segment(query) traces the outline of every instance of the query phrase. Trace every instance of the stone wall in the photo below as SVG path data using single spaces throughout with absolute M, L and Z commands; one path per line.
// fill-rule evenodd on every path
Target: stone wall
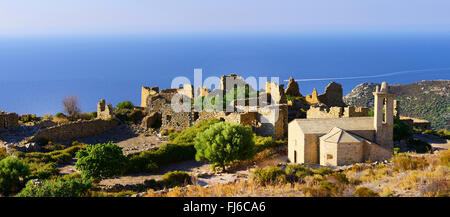
M 314 88 L 312 93 L 311 95 L 307 95 L 305 98 L 305 101 L 310 104 L 317 104 L 319 103 L 318 94 L 316 88 Z
M 336 106 L 341 107 L 345 107 L 346 105 L 343 101 L 343 89 L 341 85 L 335 82 L 330 82 L 325 89 L 325 93 L 323 94 L 318 95 L 316 90 L 314 87 L 313 93 L 310 95 L 306 95 L 305 100 L 310 104 L 323 104 L 329 107 L 333 107 Z
M 113 108 L 111 104 L 106 105 L 106 103 L 104 99 L 101 99 L 97 106 L 97 118 L 105 120 L 108 120 L 114 117 L 113 110 Z
M 1 111 L 0 112 L 0 130 L 13 129 L 17 128 L 19 125 L 18 120 L 19 122 L 19 118 L 18 114 L 14 113 L 8 113 Z
M 306 117 L 309 118 L 338 118 L 342 117 L 344 112 L 342 107 L 331 107 L 331 108 L 315 106 L 311 106 L 310 109 L 307 110 L 307 113 Z
M 357 107 L 353 106 L 345 107 L 341 107 L 333 106 L 335 107 L 319 106 L 311 106 L 307 111 L 307 118 L 332 118 L 353 117 L 365 117 L 369 116 L 368 111 L 369 113 L 369 109 L 364 107 Z
M 345 107 L 344 110 L 343 117 L 365 117 L 369 116 L 369 108 L 365 107 L 349 106 L 347 107 Z
M 370 142 L 371 141 L 366 141 L 364 144 L 364 161 L 380 161 L 390 159 L 393 155 L 393 149 L 384 147 L 381 146 Z
M 157 94 L 159 91 L 159 87 L 156 86 L 151 88 L 143 86 L 141 89 L 141 107 L 147 107 L 147 99 L 149 96 Z
M 86 120 L 72 122 L 40 130 L 34 135 L 27 140 L 31 142 L 35 142 L 41 139 L 46 139 L 52 141 L 63 141 L 72 140 L 80 138 L 87 137 L 99 134 L 112 129 L 118 125 L 118 122 L 114 121 L 110 121 L 98 119 L 94 120 L 84 121 Z
M 174 89 L 166 89 L 156 92 L 150 93 L 142 97 L 146 97 L 146 106 L 147 114 L 153 114 L 152 118 L 148 118 L 145 125 L 148 127 L 148 123 L 151 123 L 155 121 L 153 117 L 160 117 L 162 123 L 161 128 L 173 128 L 177 130 L 182 130 L 191 126 L 200 121 L 216 118 L 229 122 L 238 123 L 248 126 L 252 126 L 255 131 L 265 136 L 272 136 L 276 138 L 283 138 L 287 136 L 288 116 L 288 112 L 287 101 L 283 85 L 279 85 L 267 81 L 266 85 L 269 91 L 260 94 L 261 99 L 266 97 L 266 95 L 271 97 L 271 103 L 268 105 L 265 104 L 263 109 L 253 105 L 248 99 L 240 101 L 236 100 L 232 102 L 234 108 L 231 109 L 237 112 L 221 112 L 204 110 L 199 112 L 195 111 L 193 106 L 185 104 L 182 106 L 189 106 L 187 109 L 180 112 L 174 110 L 171 105 L 173 98 L 177 93 L 185 95 L 189 95 L 189 98 L 193 96 L 193 89 L 192 85 L 186 85 L 182 88 Z M 226 78 L 231 77 L 238 85 L 244 82 L 241 77 L 234 75 L 222 77 L 221 88 L 227 89 Z M 253 97 L 251 102 L 261 102 L 261 100 Z M 209 94 L 213 94 L 216 91 L 223 91 L 223 89 L 216 89 Z M 156 112 L 160 115 L 153 116 Z M 179 102 L 182 103 L 182 98 Z

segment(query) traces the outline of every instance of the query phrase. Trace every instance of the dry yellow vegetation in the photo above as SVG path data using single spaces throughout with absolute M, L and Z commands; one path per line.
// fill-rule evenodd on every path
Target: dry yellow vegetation
M 426 154 L 422 155 L 412 154 L 402 154 L 395 156 L 391 159 L 391 163 L 374 165 L 370 164 L 356 164 L 346 170 L 329 174 L 315 174 L 304 177 L 294 182 L 289 181 L 265 184 L 260 183 L 254 177 L 247 180 L 238 180 L 237 182 L 226 184 L 217 184 L 210 186 L 203 187 L 198 185 L 191 185 L 184 187 L 177 187 L 167 191 L 162 191 L 156 192 L 151 190 L 144 196 L 151 197 L 247 197 L 319 197 L 352 196 L 369 197 L 380 196 L 384 197 L 395 196 L 413 196 L 426 197 L 449 196 L 450 180 L 449 170 L 450 170 L 449 160 L 450 156 L 450 150 L 443 150 L 432 154 Z

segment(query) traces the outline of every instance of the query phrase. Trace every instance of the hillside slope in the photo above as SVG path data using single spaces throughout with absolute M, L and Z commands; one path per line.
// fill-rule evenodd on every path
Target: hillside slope
M 400 115 L 418 118 L 427 120 L 431 122 L 434 129 L 450 128 L 450 80 L 436 80 L 434 81 L 423 81 L 405 85 L 390 85 L 390 92 L 395 93 L 395 99 L 400 101 L 399 108 Z M 372 92 L 374 92 L 377 84 L 375 83 L 363 83 L 358 85 L 348 94 L 344 96 L 344 102 L 350 105 L 364 106 L 371 108 L 373 107 L 373 97 Z

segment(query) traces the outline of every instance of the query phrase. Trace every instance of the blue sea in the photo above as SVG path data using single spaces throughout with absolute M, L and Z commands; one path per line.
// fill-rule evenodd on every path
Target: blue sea
M 139 106 L 141 85 L 169 88 L 173 79 L 177 76 L 186 76 L 193 82 L 194 68 L 203 68 L 203 77 L 235 73 L 244 77 L 277 76 L 283 84 L 291 76 L 297 79 L 313 79 L 299 82 L 301 94 L 308 95 L 316 87 L 320 94 L 332 79 L 343 85 L 344 94 L 349 93 L 358 83 L 386 81 L 391 84 L 405 84 L 425 80 L 450 79 L 450 35 L 446 34 L 306 34 L 223 34 L 200 34 L 164 35 L 116 36 L 87 36 L 71 37 L 65 36 L 41 37 L 0 37 L 0 110 L 17 113 L 52 114 L 62 111 L 61 102 L 64 96 L 77 95 L 81 103 L 81 109 L 86 112 L 95 111 L 97 102 L 103 98 L 114 105 L 127 99 Z M 428 71 L 414 71 L 432 69 Z

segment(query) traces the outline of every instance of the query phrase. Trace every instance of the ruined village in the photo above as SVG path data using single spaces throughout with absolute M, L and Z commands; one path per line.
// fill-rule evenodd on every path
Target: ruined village
M 423 196 L 448 195 L 448 162 L 442 166 L 435 160 L 450 155 L 447 150 L 450 146 L 448 138 L 424 133 L 432 130 L 429 121 L 401 116 L 398 111 L 399 102 L 395 99 L 386 82 L 381 83 L 372 94 L 374 98 L 373 108 L 355 106 L 346 104 L 343 99 L 343 88 L 339 83 L 331 82 L 319 94 L 316 87 L 310 95 L 303 95 L 300 91 L 300 86 L 291 76 L 287 86 L 268 81 L 262 90 L 255 91 L 238 74 L 222 75 L 220 86 L 216 90 L 186 84 L 179 88 L 160 90 L 158 86 L 141 87 L 141 105 L 132 105 L 125 108 L 114 107 L 104 99 L 99 100 L 96 112 L 71 118 L 66 114 L 44 117 L 0 112 L 0 147 L 2 158 L 14 156 L 30 164 L 31 175 L 24 190 L 13 189 L 4 190 L 3 196 L 10 194 L 26 195 L 26 189 L 46 185 L 46 179 L 57 177 L 64 179 L 84 177 L 84 172 L 76 164 L 83 155 L 78 153 L 92 145 L 112 143 L 120 148 L 124 160 L 132 162 L 126 168 L 109 175 L 96 177 L 93 185 L 89 189 L 90 195 L 107 196 L 279 196 Z M 235 159 L 218 169 L 212 160 L 198 160 L 193 143 L 199 143 L 193 137 L 220 122 L 237 124 L 251 130 L 256 149 L 254 154 L 246 159 Z M 243 95 L 225 103 L 226 111 L 199 109 L 196 102 L 214 99 L 219 102 L 218 97 L 237 93 L 239 88 L 245 90 Z M 406 184 L 401 179 L 423 170 L 438 174 L 435 178 Z M 187 110 L 175 111 L 171 105 L 175 95 L 183 96 L 181 102 L 188 100 Z M 256 191 L 252 185 L 260 186 Z M 283 183 L 291 183 L 287 188 Z

